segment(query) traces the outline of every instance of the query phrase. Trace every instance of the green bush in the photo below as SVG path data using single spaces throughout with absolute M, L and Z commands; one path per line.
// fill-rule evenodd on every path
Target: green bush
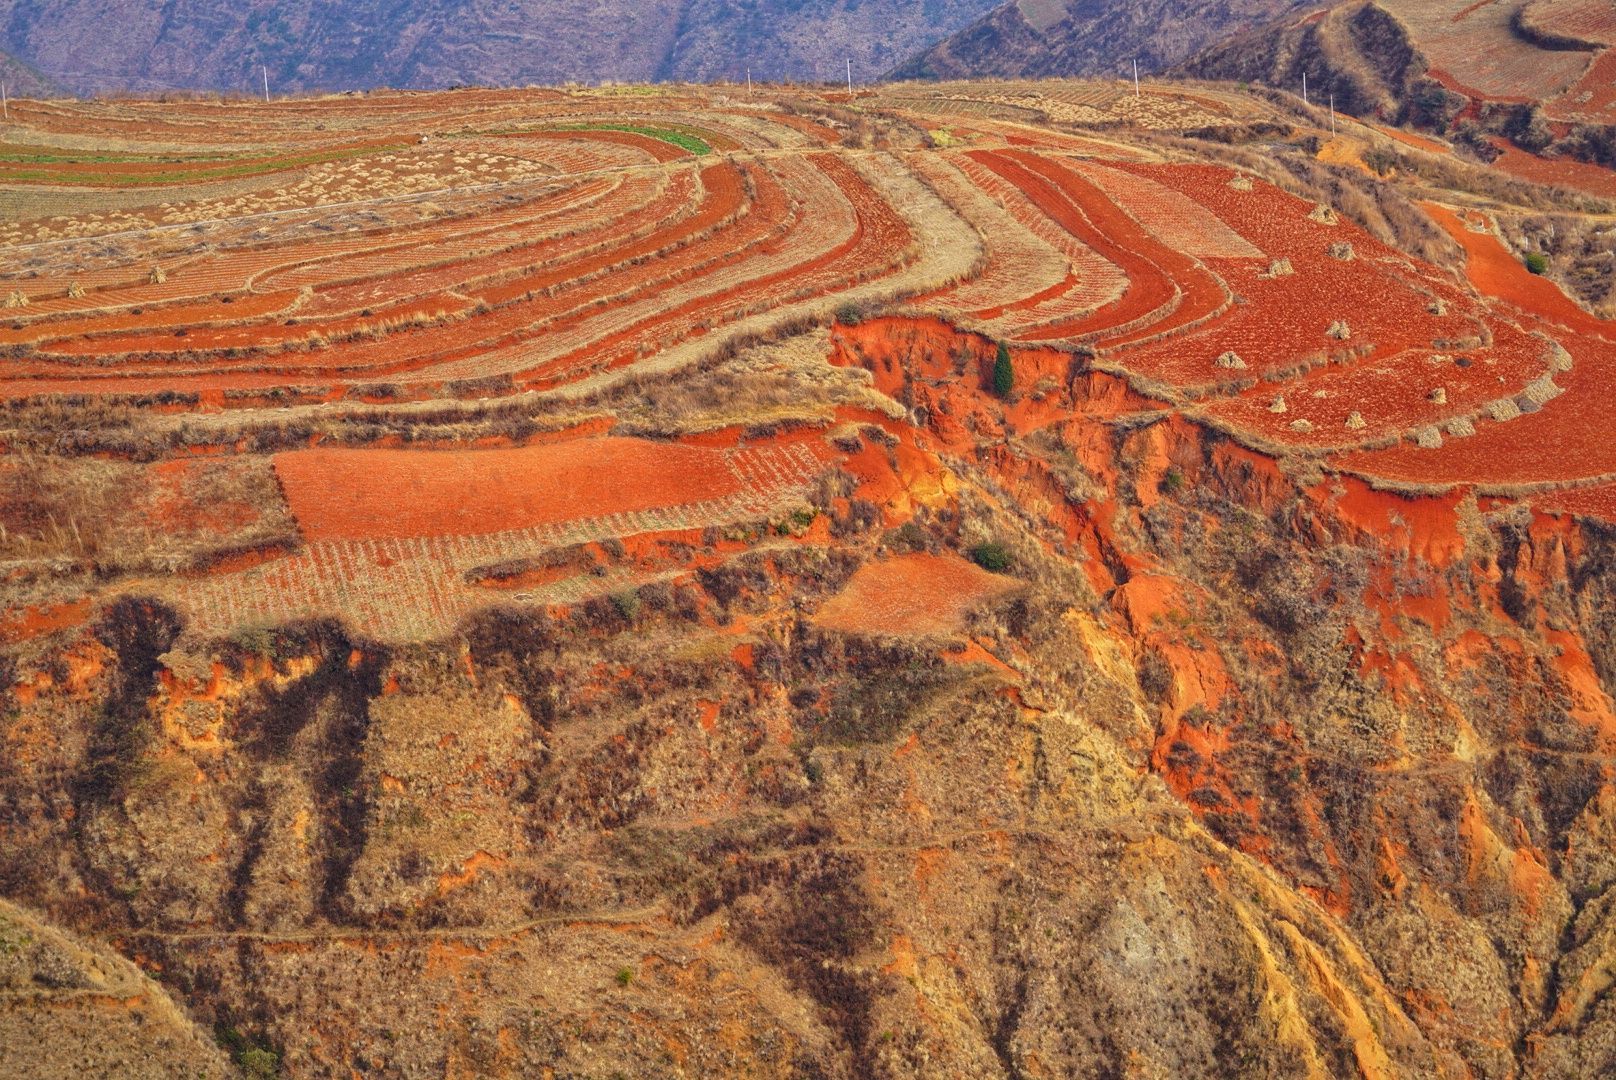
M 626 988 L 630 986 L 634 978 L 634 973 L 632 969 L 626 966 L 619 969 L 615 976 L 615 980 L 620 987 Z
M 836 309 L 835 316 L 836 322 L 844 326 L 855 327 L 861 324 L 866 318 L 866 312 L 862 305 L 855 302 L 848 302 L 841 305 Z
M 1526 255 L 1524 262 L 1527 270 L 1534 275 L 1542 275 L 1547 270 L 1548 264 L 1547 256 L 1540 252 L 1531 252 Z
M 1012 561 L 1009 551 L 1002 544 L 991 542 L 978 545 L 970 550 L 969 555 L 976 564 L 989 571 L 999 573 L 1008 569 Z
M 998 347 L 993 372 L 993 392 L 1002 399 L 1008 397 L 1013 390 L 1015 381 L 1013 361 L 1006 345 L 1001 342 Z
M 240 1052 L 238 1062 L 245 1076 L 251 1080 L 275 1080 L 279 1075 L 279 1058 L 277 1054 L 261 1048 L 255 1047 Z
M 633 622 L 640 612 L 642 603 L 641 599 L 637 592 L 632 590 L 625 590 L 612 595 L 611 600 L 619 615 L 626 621 Z

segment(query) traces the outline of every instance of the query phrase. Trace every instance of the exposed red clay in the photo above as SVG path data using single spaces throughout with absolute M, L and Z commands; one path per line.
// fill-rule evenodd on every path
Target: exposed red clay
M 976 604 L 1015 589 L 1019 585 L 1014 579 L 992 574 L 956 556 L 914 553 L 864 565 L 841 592 L 821 607 L 812 620 L 820 627 L 854 633 L 902 635 L 930 635 L 955 633 L 962 627 L 966 613 Z

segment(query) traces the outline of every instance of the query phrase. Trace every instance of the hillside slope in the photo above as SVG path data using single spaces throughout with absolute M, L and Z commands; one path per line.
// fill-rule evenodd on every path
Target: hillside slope
M 1608 124 L 1616 120 L 1616 91 L 1612 88 L 1609 44 L 1616 39 L 1616 11 L 1608 6 L 1536 0 L 1466 6 L 1455 0 L 1351 0 L 1301 17 L 1289 16 L 1211 46 L 1182 65 L 1183 73 L 1204 77 L 1263 82 L 1295 90 L 1304 70 L 1321 93 L 1334 89 L 1342 107 L 1390 118 L 1437 114 L 1441 94 L 1452 100 L 1444 110 L 1450 120 L 1469 102 L 1471 116 L 1490 106 L 1539 106 L 1547 118 L 1564 123 Z
M 1263 23 L 1297 7 L 1296 0 L 1147 0 L 1141 3 L 1118 3 L 1113 0 L 1018 0 L 998 7 L 983 18 L 895 68 L 896 78 L 1055 77 L 1131 74 L 1131 61 L 1137 58 L 1144 73 L 1160 72 L 1231 30 Z
M 59 93 L 59 89 L 48 79 L 31 67 L 4 51 L 0 51 L 0 81 L 3 81 L 10 96 L 48 97 Z
M 1408 111 L 1422 101 L 1453 114 L 1460 103 L 1449 104 L 1439 84 L 1429 83 L 1422 98 L 1416 90 L 1431 66 L 1412 39 L 1406 25 L 1374 0 L 1362 0 L 1253 28 L 1212 45 L 1186 60 L 1179 69 L 1185 74 L 1202 78 L 1260 83 L 1301 93 L 1304 72 L 1316 96 L 1333 94 L 1336 108 L 1359 116 L 1375 115 L 1385 119 L 1406 119 Z
M 727 3 L 720 0 L 648 0 L 638 3 L 579 0 L 429 0 L 423 3 L 376 0 L 337 4 L 311 2 L 226 4 L 213 0 L 121 0 L 113 10 L 94 0 L 65 0 L 47 5 L 21 0 L 0 0 L 0 45 L 75 92 L 211 89 L 257 93 L 263 65 L 276 92 L 393 87 L 416 88 L 565 82 L 742 79 L 749 66 L 757 79 L 841 80 L 850 57 L 859 76 L 867 79 L 987 10 L 993 0 L 808 0 L 802 3 Z M 119 32 L 106 32 L 114 18 Z
M 1554 159 L 1616 167 L 1616 50 L 1616 7 L 1577 0 L 1513 0 L 1492 4 L 1464 4 L 1457 0 L 1350 0 L 1321 11 L 1286 17 L 1213 45 L 1184 63 L 1177 73 L 1201 78 L 1261 83 L 1298 93 L 1306 73 L 1317 104 L 1333 93 L 1336 108 L 1361 116 L 1424 128 L 1454 137 L 1472 153 L 1516 175 L 1573 186 L 1605 196 L 1616 190 L 1616 178 L 1573 164 L 1566 168 Z
M 48 924 L 19 907 L 0 898 L 0 1075 L 17 1080 L 69 1080 L 89 1076 L 131 1076 L 196 1080 L 217 1080 L 236 1075 L 216 1046 L 157 985 L 128 960 L 104 946 L 85 942 Z
M 1605 214 L 1462 162 L 1389 181 L 1318 157 L 1329 132 L 1271 97 L 1218 86 L 1059 81 L 897 85 L 859 95 L 669 87 L 334 95 L 274 103 L 196 99 L 16 103 L 0 179 L 0 898 L 0 959 L 0 1076 L 37 1080 L 119 1041 L 156 980 L 189 1018 L 286 1080 L 400 1077 L 865 1080 L 1038 1077 L 1575 1078 L 1616 1074 L 1616 450 L 1605 422 L 1616 387 L 1616 326 L 1582 310 L 1504 244 L 1526 226 L 1603 227 Z M 196 1046 L 195 1024 L 152 1006 L 145 1029 Z M 88 1060 L 82 1076 L 165 1074 L 158 1049 L 145 1072 Z

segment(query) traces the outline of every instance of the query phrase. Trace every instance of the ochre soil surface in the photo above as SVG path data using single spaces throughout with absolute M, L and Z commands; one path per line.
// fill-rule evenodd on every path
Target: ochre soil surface
M 370 539 L 389 537 L 468 536 L 524 529 L 578 519 L 631 513 L 748 496 L 753 480 L 733 465 L 730 451 L 628 438 L 592 438 L 522 448 L 444 451 L 315 449 L 276 455 L 275 469 L 303 534 L 311 540 Z
M 866 565 L 852 578 L 845 589 L 820 608 L 814 620 L 819 627 L 856 633 L 906 635 L 948 634 L 961 630 L 965 614 L 974 606 L 1016 587 L 1015 581 L 987 572 L 958 557 L 920 553 L 900 556 Z

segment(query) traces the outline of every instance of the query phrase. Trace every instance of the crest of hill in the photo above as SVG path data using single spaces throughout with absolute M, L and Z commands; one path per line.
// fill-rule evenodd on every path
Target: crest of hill
M 1334 94 L 1336 108 L 1357 115 L 1379 115 L 1388 119 L 1424 121 L 1430 126 L 1441 126 L 1456 109 L 1440 85 L 1425 79 L 1430 63 L 1416 46 L 1405 23 L 1376 2 L 1358 2 L 1286 17 L 1211 45 L 1181 65 L 1182 73 L 1198 77 L 1260 83 L 1283 88 L 1300 88 L 1304 72 L 1317 90 Z
M 1337 106 L 1351 112 L 1442 129 L 1464 116 L 1534 152 L 1541 151 L 1549 132 L 1527 132 L 1529 110 L 1540 109 L 1547 121 L 1607 127 L 1612 119 L 1608 47 L 1616 37 L 1616 8 L 1577 0 L 1522 0 L 1493 4 L 1465 4 L 1458 0 L 1351 0 L 1318 11 L 1288 15 L 1210 46 L 1183 64 L 1178 73 L 1205 78 L 1258 82 L 1296 90 L 1304 70 L 1317 90 L 1334 92 Z
M 744 79 L 749 68 L 757 80 L 840 80 L 851 58 L 855 77 L 871 77 L 991 9 L 994 0 L 779 0 L 741 4 L 709 0 L 556 0 L 497 3 L 492 0 L 367 0 L 337 5 L 302 1 L 284 4 L 234 5 L 211 0 L 127 0 L 114 10 L 92 0 L 65 0 L 47 5 L 0 0 L 0 47 L 76 94 L 200 90 L 258 92 L 263 66 L 276 93 L 389 87 L 423 89 L 457 86 Z
M 1229 0 L 1225 2 L 1149 0 L 1139 3 L 1119 3 L 1114 0 L 1016 0 L 996 8 L 986 16 L 898 67 L 893 73 L 896 78 L 937 79 L 980 77 L 1061 77 L 1131 72 L 1131 61 L 1138 58 L 1142 72 L 1157 72 L 1178 64 L 1231 30 L 1265 23 L 1299 8 L 1295 0 Z

